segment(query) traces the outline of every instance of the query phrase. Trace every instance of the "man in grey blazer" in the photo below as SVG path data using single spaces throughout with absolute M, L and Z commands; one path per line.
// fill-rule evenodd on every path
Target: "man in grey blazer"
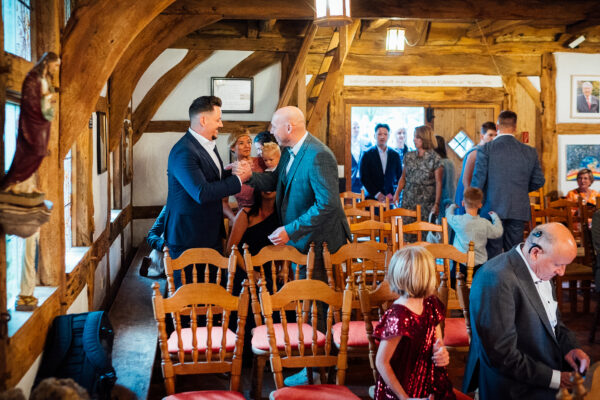
M 556 275 L 563 275 L 566 267 L 575 257 L 577 253 L 575 240 L 569 230 L 558 222 L 536 226 L 525 242 L 485 263 L 474 278 L 470 294 L 470 309 L 472 336 L 463 385 L 463 392 L 470 392 L 479 386 L 479 398 L 487 400 L 515 399 L 544 400 L 555 399 L 558 387 L 571 387 L 568 371 L 577 370 L 582 374 L 590 364 L 589 356 L 578 348 L 573 335 L 562 323 L 550 280 Z
M 274 172 L 254 173 L 246 183 L 262 191 L 276 191 L 276 208 L 281 224 L 269 237 L 274 245 L 289 244 L 304 253 L 308 252 L 311 241 L 315 243 L 315 265 L 313 278 L 327 281 L 322 261 L 322 243 L 327 242 L 330 251 L 334 252 L 350 238 L 350 231 L 339 198 L 337 163 L 332 151 L 306 130 L 304 114 L 296 107 L 289 106 L 278 109 L 274 114 L 271 123 L 271 131 L 283 149 L 281 159 Z M 234 174 L 240 173 L 239 169 L 248 169 L 247 165 L 235 165 Z M 301 275 L 306 273 L 301 266 Z
M 485 198 L 483 207 L 480 212 L 482 216 L 487 216 L 490 211 L 496 212 L 501 219 L 504 230 L 502 238 L 488 240 L 487 244 L 488 260 L 504 251 L 508 251 L 523 240 L 524 224 L 529 221 L 531 212 L 528 193 L 538 189 L 544 185 L 545 179 L 541 168 L 536 149 L 520 142 L 514 137 L 516 129 L 517 115 L 511 111 L 502 111 L 499 115 L 497 123 L 498 134 L 494 140 L 483 145 L 478 148 L 474 171 L 471 186 L 480 188 L 484 193 Z

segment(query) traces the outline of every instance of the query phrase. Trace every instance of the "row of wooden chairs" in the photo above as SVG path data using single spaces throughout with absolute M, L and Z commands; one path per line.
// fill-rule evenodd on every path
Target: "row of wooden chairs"
M 259 303 L 258 286 L 265 288 L 267 277 L 263 266 L 270 264 L 273 283 L 273 293 L 278 293 L 278 279 L 285 285 L 299 280 L 298 269 L 293 280 L 289 279 L 289 263 L 306 264 L 309 279 L 314 259 L 314 246 L 305 256 L 289 246 L 269 246 L 253 257 L 245 248 L 244 257 L 247 272 L 252 270 L 237 303 L 229 301 L 228 305 L 197 306 L 203 301 L 198 300 L 195 307 L 176 301 L 178 309 L 192 315 L 192 331 L 201 331 L 205 334 L 196 339 L 198 335 L 181 328 L 181 321 L 174 315 L 176 329 L 171 339 L 167 339 L 165 328 L 158 315 L 175 312 L 157 308 L 156 302 L 160 294 L 155 287 L 155 310 L 161 332 L 161 350 L 163 357 L 163 372 L 168 393 L 174 393 L 174 376 L 180 373 L 199 373 L 191 371 L 202 371 L 225 368 L 223 360 L 235 354 L 228 367 L 232 369 L 232 388 L 239 387 L 239 378 L 234 378 L 241 361 L 240 354 L 234 345 L 235 334 L 230 331 L 225 332 L 231 311 L 238 311 L 238 318 L 247 314 L 249 295 L 257 328 L 253 332 L 253 352 L 255 357 L 254 398 L 260 398 L 262 390 L 262 374 L 267 357 L 271 357 L 271 365 L 276 381 L 278 364 L 274 366 L 267 318 Z M 359 280 L 364 289 L 374 290 L 384 280 L 390 253 L 368 244 L 349 243 L 331 255 L 324 244 L 324 261 L 329 287 L 337 293 L 351 296 L 350 309 L 354 318 L 349 323 L 352 338 L 363 336 L 362 343 L 346 343 L 348 352 L 368 355 L 369 345 L 362 315 L 358 294 Z M 194 270 L 190 282 L 186 282 L 186 276 L 182 273 L 183 288 L 191 285 L 204 290 L 208 283 L 198 283 L 197 273 L 202 267 L 205 282 L 210 279 L 209 265 L 217 266 L 219 272 L 211 271 L 217 282 L 211 292 L 213 296 L 225 293 L 231 296 L 239 251 L 233 251 L 228 259 L 210 249 L 190 249 L 173 261 L 166 250 L 165 260 L 170 297 L 175 296 L 173 273 L 192 263 Z M 291 336 L 296 342 L 294 353 L 305 347 L 314 346 L 310 339 L 315 337 L 315 324 L 311 326 L 305 323 L 311 309 L 306 307 L 306 303 L 297 303 L 285 309 L 296 311 L 297 324 L 286 324 L 285 313 L 280 313 L 281 324 L 274 324 L 275 336 L 285 338 L 277 341 L 279 347 L 283 341 L 289 339 L 285 325 L 297 334 Z M 459 288 L 467 288 L 470 284 L 474 262 L 474 252 L 472 248 L 466 256 L 450 245 L 430 245 L 430 249 L 436 258 L 447 260 L 451 259 L 466 264 L 469 272 L 463 281 L 459 278 Z M 344 314 L 339 305 L 330 309 L 334 323 L 332 327 L 333 341 L 339 350 L 343 346 Z M 210 360 L 212 353 L 218 354 L 221 364 L 193 368 L 188 365 L 179 370 L 173 365 L 186 365 L 187 350 L 198 365 L 199 353 L 204 352 L 204 359 Z M 468 294 L 459 291 L 463 311 L 467 319 L 461 318 L 463 326 L 453 330 L 462 332 L 462 346 L 468 346 Z M 443 302 L 447 303 L 448 295 L 447 279 L 449 275 L 449 266 L 445 263 L 439 265 L 440 283 L 438 292 Z M 195 315 L 206 315 L 207 327 L 203 330 L 194 325 Z M 220 315 L 221 327 L 220 336 L 211 323 L 216 314 Z M 222 271 L 229 271 L 225 290 L 219 285 L 225 275 Z M 203 343 L 220 343 L 225 352 L 213 344 L 199 345 Z M 175 362 L 171 361 L 175 347 L 177 355 Z M 244 336 L 239 326 L 236 334 Z M 460 341 L 447 340 L 449 345 Z M 254 267 L 260 269 L 254 274 Z

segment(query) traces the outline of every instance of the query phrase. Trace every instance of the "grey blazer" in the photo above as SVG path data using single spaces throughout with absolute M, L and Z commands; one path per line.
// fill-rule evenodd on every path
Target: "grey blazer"
M 495 211 L 501 219 L 511 219 L 529 221 L 531 213 L 528 193 L 538 189 L 544 185 L 545 179 L 541 168 L 536 149 L 520 142 L 513 135 L 502 135 L 478 148 L 474 172 L 471 186 L 481 188 L 485 195 L 484 204 L 479 215 L 487 215 L 489 211 Z
M 321 255 L 321 246 L 324 241 L 328 243 L 329 249 L 333 252 L 346 243 L 350 236 L 350 231 L 339 197 L 339 190 L 337 164 L 335 157 L 330 149 L 309 133 L 293 162 L 287 174 L 286 168 L 290 158 L 288 148 L 282 149 L 282 155 L 279 163 L 274 172 L 253 173 L 251 179 L 246 183 L 262 191 L 277 191 L 276 198 L 276 208 L 279 218 L 290 238 L 288 245 L 293 246 L 303 253 L 307 252 L 311 242 L 315 242 L 317 255 Z
M 554 334 L 542 303 L 526 265 L 515 248 L 490 260 L 480 269 L 474 279 L 470 295 L 470 303 L 472 338 L 463 384 L 463 392 L 471 391 L 478 386 L 480 398 L 487 400 L 524 399 L 533 400 L 554 400 L 557 390 L 549 388 L 553 369 L 560 370 L 571 370 L 563 357 L 576 346 L 574 336 L 563 324 L 558 313 L 558 323 Z

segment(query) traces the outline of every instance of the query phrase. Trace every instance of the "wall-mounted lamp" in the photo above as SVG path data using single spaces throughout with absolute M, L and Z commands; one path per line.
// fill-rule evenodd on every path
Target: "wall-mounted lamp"
M 317 26 L 324 27 L 337 27 L 347 25 L 353 22 L 350 16 L 350 0 L 315 0 L 315 18 L 314 22 Z
M 405 29 L 397 27 L 391 27 L 387 29 L 386 47 L 386 51 L 392 53 L 401 53 L 404 51 L 405 41 Z

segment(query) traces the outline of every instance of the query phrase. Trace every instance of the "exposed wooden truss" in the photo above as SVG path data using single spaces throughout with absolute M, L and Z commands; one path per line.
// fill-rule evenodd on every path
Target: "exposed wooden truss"
M 252 77 L 268 67 L 281 61 L 284 55 L 282 52 L 262 51 L 255 51 L 250 55 L 235 66 L 227 73 L 226 77 Z

